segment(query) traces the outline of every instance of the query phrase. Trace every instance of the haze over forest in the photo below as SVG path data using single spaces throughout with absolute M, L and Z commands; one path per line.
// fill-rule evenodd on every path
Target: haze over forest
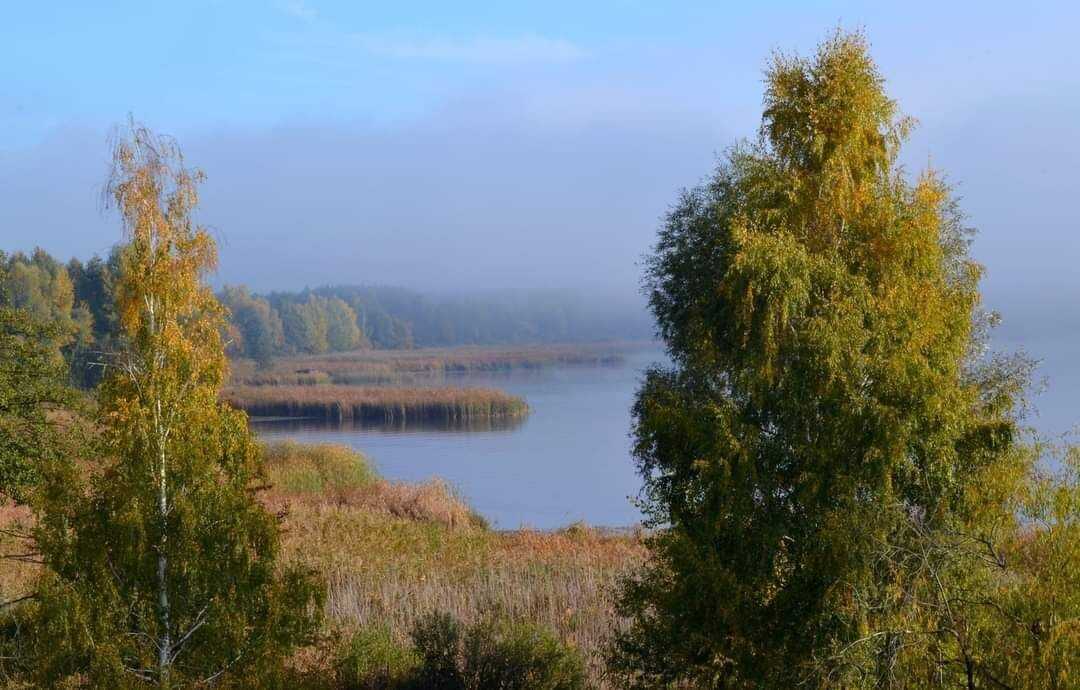
M 832 15 L 840 25 L 865 27 L 894 97 L 921 122 L 904 154 L 912 173 L 932 162 L 956 183 L 977 236 L 972 254 L 986 265 L 985 300 L 1005 317 L 998 341 L 1040 357 L 1051 387 L 1040 403 L 1039 426 L 1061 432 L 1071 423 L 1069 394 L 1080 382 L 1068 340 L 1080 327 L 1073 274 L 1080 255 L 1074 204 L 1080 155 L 1080 74 L 1071 39 L 1076 14 L 1065 3 L 1019 6 L 865 8 L 843 3 L 758 10 L 689 3 L 674 9 L 620 2 L 529 9 L 438 7 L 404 17 L 391 8 L 295 0 L 290 2 L 217 3 L 150 9 L 135 3 L 71 10 L 61 17 L 27 5 L 14 8 L 0 35 L 5 53 L 0 100 L 0 242 L 8 250 L 44 248 L 60 259 L 106 253 L 118 236 L 116 218 L 99 210 L 110 130 L 128 114 L 182 140 L 188 159 L 207 173 L 200 217 L 213 227 L 222 247 L 217 284 L 243 283 L 260 292 L 329 284 L 386 284 L 440 294 L 558 288 L 614 310 L 640 308 L 640 262 L 677 190 L 708 175 L 717 153 L 758 125 L 762 45 L 809 52 L 821 36 L 820 16 Z

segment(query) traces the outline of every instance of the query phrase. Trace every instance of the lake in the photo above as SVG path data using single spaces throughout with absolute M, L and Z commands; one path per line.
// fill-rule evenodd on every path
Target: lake
M 629 526 L 642 519 L 632 501 L 641 487 L 630 453 L 630 408 L 645 367 L 665 359 L 662 350 L 629 350 L 621 364 L 595 367 L 570 366 L 511 372 L 503 375 L 456 377 L 449 384 L 496 387 L 526 398 L 532 413 L 523 421 L 480 429 L 436 428 L 429 426 L 378 426 L 308 420 L 258 421 L 252 427 L 266 440 L 291 439 L 302 442 L 328 442 L 348 445 L 364 453 L 387 479 L 419 481 L 438 476 L 450 482 L 476 510 L 499 528 L 533 527 L 546 530 L 581 520 L 596 526 Z

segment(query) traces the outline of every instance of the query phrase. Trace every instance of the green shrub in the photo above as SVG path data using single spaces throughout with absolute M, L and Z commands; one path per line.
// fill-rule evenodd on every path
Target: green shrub
M 492 687 L 507 690 L 574 690 L 585 687 L 585 669 L 583 659 L 577 651 L 561 642 L 549 632 L 535 625 L 513 622 L 490 615 L 464 630 L 450 614 L 434 613 L 420 620 L 412 631 L 412 639 L 420 659 L 420 667 L 416 678 L 417 687 L 434 690 L 485 690 Z
M 463 674 L 468 689 L 497 688 L 508 690 L 572 690 L 585 687 L 585 669 L 583 660 L 577 651 L 563 643 L 548 631 L 536 625 L 488 618 L 470 628 L 465 640 Z
M 419 659 L 414 651 L 394 640 L 388 627 L 375 627 L 361 630 L 352 636 L 340 653 L 335 663 L 336 674 L 342 687 L 348 690 L 402 690 L 413 687 Z
M 341 650 L 335 663 L 337 681 L 340 687 L 352 690 L 576 690 L 586 687 L 585 663 L 578 652 L 541 627 L 490 615 L 472 625 L 464 626 L 450 614 L 435 612 L 419 619 L 410 633 L 412 648 L 396 642 L 387 627 L 368 628 L 356 633 Z
M 459 660 L 462 643 L 462 632 L 460 623 L 447 613 L 435 612 L 419 620 L 411 632 L 412 641 L 421 660 L 421 666 L 417 677 L 420 687 L 444 690 L 457 690 L 464 687 L 463 677 L 459 668 Z
M 322 493 L 343 491 L 366 486 L 377 480 L 377 474 L 363 455 L 348 447 L 330 444 L 303 444 L 288 441 L 265 445 L 264 450 L 264 459 L 269 479 L 275 485 L 287 492 L 304 493 Z

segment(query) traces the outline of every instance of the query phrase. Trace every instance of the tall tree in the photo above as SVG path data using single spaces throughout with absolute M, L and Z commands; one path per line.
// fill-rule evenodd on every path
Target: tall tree
M 238 332 L 240 344 L 239 351 L 242 355 L 255 360 L 259 365 L 264 367 L 269 365 L 275 352 L 284 346 L 283 326 L 281 319 L 265 299 L 250 294 L 247 289 L 241 286 L 226 286 L 220 296 L 223 304 L 229 309 L 231 322 Z
M 43 496 L 37 534 L 48 570 L 41 587 L 37 670 L 45 683 L 80 674 L 97 687 L 150 683 L 162 687 L 236 677 L 252 679 L 280 662 L 285 651 L 311 631 L 320 590 L 301 571 L 289 568 L 279 573 L 277 523 L 249 493 L 260 472 L 258 449 L 247 428 L 245 416 L 217 401 L 227 369 L 221 339 L 224 311 L 202 279 L 217 259 L 211 236 L 192 222 L 201 173 L 187 169 L 175 144 L 133 124 L 130 138 L 117 144 L 109 190 L 122 219 L 128 240 L 121 250 L 115 288 L 124 348 L 100 391 L 101 460 L 84 487 L 71 467 L 53 477 Z
M 73 350 L 86 347 L 92 338 L 92 316 L 88 310 L 75 302 L 72 282 L 65 267 L 39 247 L 29 257 L 18 252 L 10 256 L 0 266 L 0 293 L 7 304 L 25 310 L 35 323 L 49 325 L 54 333 L 54 347 L 70 357 Z
M 356 349 L 367 342 L 357 323 L 357 316 L 354 310 L 343 300 L 337 297 L 326 297 L 321 299 L 325 307 L 327 326 L 327 340 L 329 348 L 333 351 L 348 351 Z
M 117 349 L 116 337 L 118 328 L 113 286 L 114 276 L 120 258 L 114 250 L 108 262 L 96 255 L 84 264 L 74 257 L 67 263 L 67 272 L 73 285 L 76 313 L 85 314 L 90 325 L 91 336 L 83 339 L 72 348 L 69 357 L 72 381 L 84 388 L 92 388 L 99 383 L 104 371 L 104 360 Z
M 896 160 L 911 123 L 898 115 L 862 36 L 836 33 L 809 59 L 777 55 L 769 68 L 760 138 L 731 150 L 707 185 L 684 193 L 662 229 L 648 269 L 650 303 L 674 366 L 649 372 L 634 404 L 637 463 L 644 481 L 643 506 L 657 533 L 648 570 L 627 584 L 620 606 L 634 624 L 619 641 L 613 666 L 644 686 L 684 679 L 713 687 L 875 686 L 863 676 L 830 677 L 830 659 L 852 644 L 866 650 L 875 674 L 885 683 L 906 641 L 859 596 L 866 592 L 901 591 L 920 576 L 907 568 L 882 566 L 882 545 L 902 541 L 916 515 L 921 532 L 939 535 L 965 512 L 969 482 L 1011 455 L 1016 433 L 1014 399 L 1023 371 L 981 367 L 978 358 L 980 267 L 967 256 L 967 228 L 946 183 L 931 170 L 909 183 Z
M 42 464 L 59 449 L 57 422 L 51 415 L 70 402 L 70 398 L 64 386 L 65 367 L 54 346 L 57 336 L 57 326 L 35 322 L 29 311 L 0 305 L 0 496 L 23 503 L 29 491 L 37 485 Z
M 308 293 L 304 301 L 287 301 L 281 306 L 280 311 L 286 345 L 293 351 L 311 354 L 322 354 L 329 350 L 327 335 L 328 324 L 326 312 L 320 300 L 315 295 Z

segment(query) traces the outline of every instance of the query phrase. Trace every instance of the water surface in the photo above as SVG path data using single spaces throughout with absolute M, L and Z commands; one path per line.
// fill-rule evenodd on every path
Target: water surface
M 346 444 L 365 453 L 386 478 L 415 481 L 441 476 L 455 486 L 474 508 L 500 528 L 527 526 L 548 530 L 581 519 L 592 525 L 624 526 L 636 523 L 642 517 L 631 501 L 641 488 L 630 454 L 630 407 L 644 368 L 664 357 L 659 350 L 629 351 L 623 364 L 595 367 L 571 366 L 455 379 L 454 385 L 493 386 L 526 398 L 532 413 L 523 421 L 468 429 L 423 425 L 387 426 L 305 420 L 258 422 L 253 425 L 262 438 Z

